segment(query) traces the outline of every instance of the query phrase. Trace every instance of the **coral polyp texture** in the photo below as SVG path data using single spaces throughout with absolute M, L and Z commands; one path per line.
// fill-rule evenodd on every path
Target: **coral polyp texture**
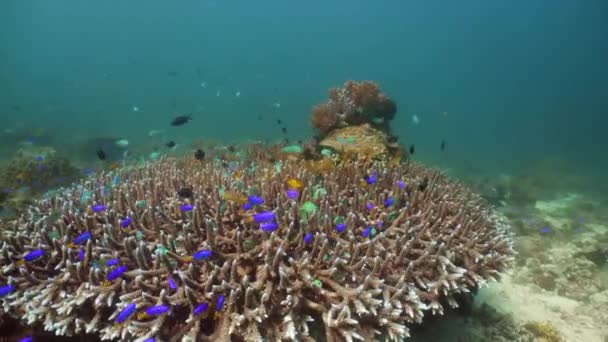
M 311 126 L 315 129 L 322 135 L 329 133 L 332 129 L 353 125 L 370 124 L 386 133 L 390 131 L 389 123 L 394 117 L 397 111 L 396 103 L 382 92 L 377 84 L 371 81 L 346 81 L 342 88 L 331 88 L 328 92 L 329 99 L 325 102 L 317 105 L 311 110 L 310 119 Z
M 444 305 L 457 305 L 454 296 L 488 284 L 510 265 L 513 253 L 510 231 L 480 197 L 436 172 L 410 162 L 398 164 L 379 162 L 340 162 L 319 175 L 297 161 L 265 162 L 231 162 L 228 168 L 219 160 L 163 159 L 146 165 L 98 175 L 61 191 L 54 198 L 40 200 L 19 218 L 2 228 L 0 291 L 2 311 L 30 324 L 41 323 L 45 329 L 61 336 L 95 332 L 103 339 L 121 340 L 244 341 L 281 340 L 296 341 L 399 340 L 409 335 L 407 327 L 420 322 L 429 312 L 441 313 Z

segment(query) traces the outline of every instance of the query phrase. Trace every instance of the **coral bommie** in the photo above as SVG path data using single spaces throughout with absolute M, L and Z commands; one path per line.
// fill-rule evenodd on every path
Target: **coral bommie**
M 408 326 L 422 321 L 426 311 L 443 312 L 442 303 L 456 305 L 453 296 L 493 281 L 510 263 L 513 252 L 510 233 L 480 197 L 436 172 L 411 163 L 402 164 L 342 162 L 319 174 L 291 161 L 271 163 L 262 160 L 227 171 L 214 161 L 162 159 L 146 166 L 102 174 L 62 191 L 54 198 L 42 200 L 2 230 L 0 290 L 2 311 L 31 323 L 43 323 L 46 329 L 60 335 L 97 332 L 102 338 L 126 341 L 151 338 L 191 341 L 269 340 L 326 341 L 361 339 L 372 340 L 383 334 L 389 340 L 400 340 L 408 335 Z M 223 195 L 229 192 L 255 196 L 255 205 L 247 208 Z M 297 197 L 287 197 L 284 190 L 287 179 L 298 179 Z M 192 189 L 193 198 L 181 198 L 175 193 L 186 184 Z M 118 177 L 122 180 L 106 191 L 104 186 Z

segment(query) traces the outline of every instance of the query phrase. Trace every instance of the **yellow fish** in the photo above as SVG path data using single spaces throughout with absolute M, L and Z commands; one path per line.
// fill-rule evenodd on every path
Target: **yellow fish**
M 286 182 L 288 188 L 291 189 L 301 190 L 302 189 L 304 185 L 303 184 L 300 180 L 293 178 L 288 178 Z

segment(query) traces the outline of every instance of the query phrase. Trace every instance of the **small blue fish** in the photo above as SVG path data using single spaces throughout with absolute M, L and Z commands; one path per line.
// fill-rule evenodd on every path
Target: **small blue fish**
M 177 290 L 177 286 L 173 279 L 170 276 L 167 281 L 169 287 L 173 290 Z
M 309 232 L 310 233 L 306 233 L 304 237 L 304 243 L 306 244 L 310 244 L 313 240 L 313 234 Z
M 129 304 L 124 308 L 123 308 L 117 316 L 115 321 L 120 324 L 124 322 L 135 312 L 136 308 L 136 304 L 133 303 Z
M 549 227 L 541 227 L 539 231 L 544 234 L 549 233 L 551 232 L 551 228 Z
M 106 210 L 106 208 L 105 206 L 101 204 L 99 204 L 91 206 L 91 210 L 95 213 L 101 212 Z
M 24 259 L 25 261 L 30 262 L 35 260 L 43 256 L 44 254 L 44 250 L 40 249 L 29 252 L 24 257 Z
M 219 295 L 219 296 L 216 302 L 215 310 L 219 312 L 222 308 L 224 304 L 225 300 L 225 299 L 224 295 Z
M 122 266 L 120 266 L 113 270 L 109 272 L 106 279 L 109 281 L 112 281 L 122 276 L 128 269 L 128 267 L 124 265 Z
M 335 228 L 338 233 L 342 233 L 346 228 L 346 224 L 344 223 L 338 223 Z
M 92 236 L 90 232 L 83 232 L 77 237 L 73 240 L 74 245 L 81 245 L 87 242 Z
M 261 205 L 265 202 L 264 201 L 261 197 L 251 195 L 253 196 L 248 196 L 248 203 L 255 206 L 257 205 Z
M 242 207 L 244 211 L 245 210 L 249 210 L 253 208 L 253 205 L 251 203 L 247 202 L 248 203 L 244 203 Z
M 204 249 L 199 251 L 194 254 L 193 254 L 192 258 L 195 260 L 205 260 L 211 257 L 212 256 L 212 252 L 213 251 Z
M 275 222 L 268 222 L 264 223 L 261 223 L 260 225 L 260 229 L 267 232 L 271 232 L 277 229 L 278 228 L 278 224 Z
M 106 266 L 109 267 L 114 266 L 118 264 L 120 260 L 117 258 L 112 258 L 114 259 L 110 259 L 106 261 Z
M 128 216 L 121 220 L 120 225 L 122 228 L 126 228 L 127 227 L 131 224 L 132 220 L 129 216 Z
M 296 200 L 299 196 L 299 192 L 297 190 L 293 189 L 290 189 L 286 191 L 286 195 L 288 199 L 292 200 Z
M 374 208 L 374 204 L 372 203 L 367 203 L 366 206 L 367 210 L 373 210 Z
M 83 261 L 85 257 L 85 253 L 84 249 L 81 248 L 79 251 L 79 260 L 82 261 Z
M 363 230 L 362 235 L 365 239 L 366 238 L 370 235 L 372 229 L 371 227 L 367 227 Z
M 157 341 L 155 339 L 155 337 L 151 337 L 147 339 L 142 342 L 153 342 Z
M 44 157 L 39 155 L 40 156 L 36 156 L 35 159 L 37 162 L 41 162 L 44 161 Z
M 165 305 L 159 305 L 151 307 L 150 307 L 145 310 L 145 313 L 149 316 L 157 316 L 165 313 L 169 310 L 169 306 Z
M 15 291 L 16 290 L 15 286 L 8 284 L 0 287 L 0 298 L 1 298 Z
M 188 212 L 193 210 L 193 206 L 189 204 L 184 204 L 180 206 L 180 210 L 183 212 Z
M 255 215 L 249 217 L 248 220 L 250 222 L 260 223 L 273 221 L 275 218 L 274 212 L 270 211 L 263 211 L 263 212 L 255 214 Z
M 22 338 L 18 341 L 21 342 L 32 342 L 33 340 L 34 339 L 30 336 L 27 336 Z
M 399 188 L 399 189 L 403 189 L 405 187 L 405 183 L 403 181 L 399 180 L 398 179 L 397 184 Z
M 394 204 L 395 200 L 391 197 L 387 198 L 384 202 L 384 207 L 386 208 L 390 207 Z
M 198 315 L 204 312 L 208 309 L 208 303 L 201 303 L 194 308 L 193 313 L 194 315 Z
M 377 173 L 375 172 L 373 172 L 366 176 L 365 175 L 365 179 L 367 183 L 368 184 L 373 184 L 377 182 Z

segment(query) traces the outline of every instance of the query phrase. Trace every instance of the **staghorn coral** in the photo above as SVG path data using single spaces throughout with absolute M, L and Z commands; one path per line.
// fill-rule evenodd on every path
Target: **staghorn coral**
M 2 310 L 31 324 L 40 323 L 58 335 L 98 333 L 102 339 L 142 340 L 152 337 L 182 341 L 277 340 L 372 340 L 381 334 L 389 340 L 399 340 L 408 335 L 408 325 L 421 322 L 426 312 L 443 313 L 442 301 L 457 306 L 453 296 L 487 284 L 509 266 L 513 253 L 509 229 L 477 195 L 440 174 L 412 163 L 398 164 L 341 162 L 323 175 L 312 173 L 293 160 L 274 163 L 258 160 L 255 167 L 239 163 L 229 173 L 219 162 L 163 159 L 144 166 L 102 174 L 59 192 L 55 198 L 43 199 L 2 230 L 0 253 Z M 239 203 L 224 200 L 226 191 L 262 196 L 266 203 L 244 213 Z M 253 222 L 253 213 L 272 210 L 279 228 L 267 232 Z M 285 197 L 286 184 L 296 184 L 299 190 L 297 200 Z M 186 185 L 195 193 L 192 199 L 179 198 L 175 192 Z M 102 185 L 118 176 L 122 181 L 108 192 L 102 190 Z M 344 223 L 346 228 L 338 234 L 334 223 Z M 162 304 L 147 315 L 143 310 Z M 86 231 L 91 237 L 81 238 Z
M 366 123 L 370 124 L 386 133 L 390 132 L 389 121 L 393 119 L 397 111 L 397 107 L 395 103 L 384 94 L 376 83 L 369 81 L 363 81 L 359 82 L 351 81 L 346 81 L 342 88 L 331 88 L 328 92 L 328 101 L 315 106 L 311 112 L 310 118 L 311 126 L 317 130 L 323 137 L 334 129 L 351 125 L 361 125 Z

